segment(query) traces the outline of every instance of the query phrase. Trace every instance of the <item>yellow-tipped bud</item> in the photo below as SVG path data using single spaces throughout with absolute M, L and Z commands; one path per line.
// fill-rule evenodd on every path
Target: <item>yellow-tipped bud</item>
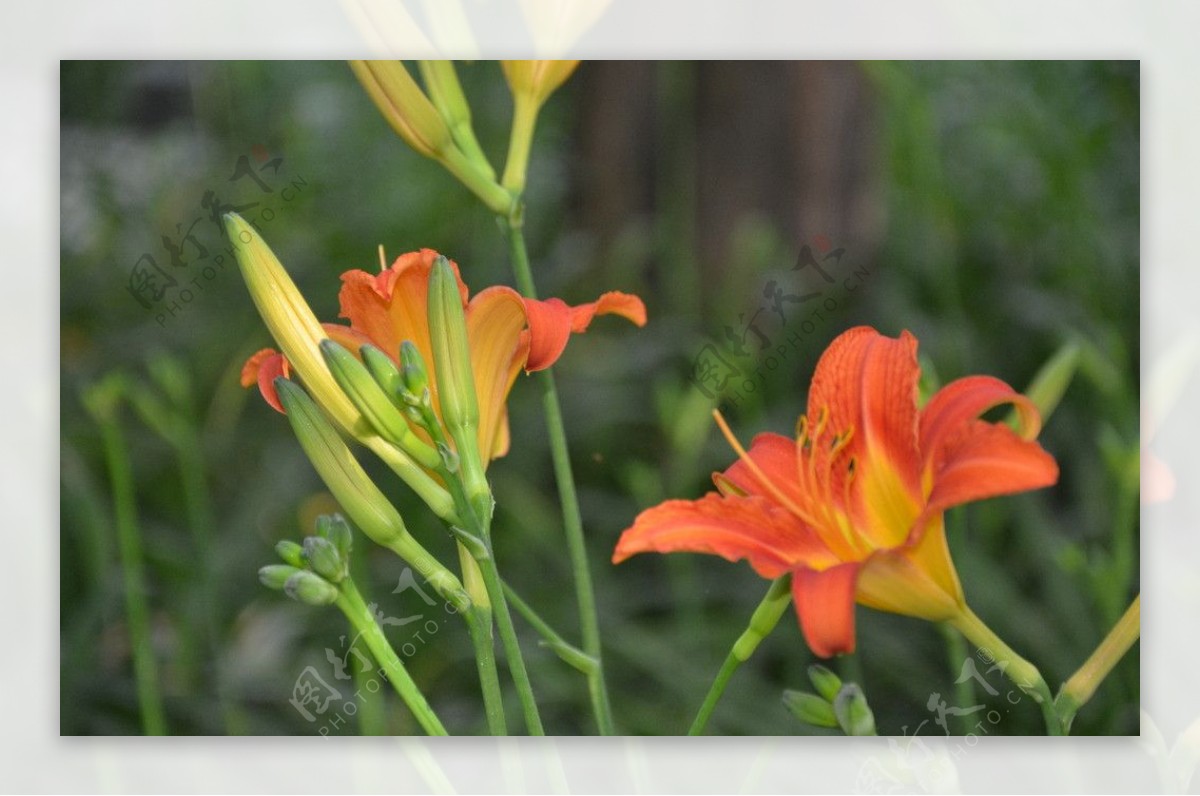
M 463 92 L 452 61 L 444 60 L 422 60 L 417 63 L 430 98 L 450 130 L 453 139 L 462 152 L 481 172 L 489 180 L 495 181 L 496 174 L 481 148 L 473 131 L 470 107 Z
M 344 392 L 381 436 L 401 449 L 424 467 L 435 468 L 440 464 L 441 458 L 436 450 L 415 435 L 404 418 L 365 365 L 341 345 L 330 339 L 321 341 L 320 350 L 331 373 Z
M 344 431 L 352 436 L 357 436 L 366 428 L 362 415 L 342 391 L 324 363 L 319 346 L 327 336 L 320 323 L 274 253 L 254 228 L 235 212 L 224 215 L 225 228 L 232 243 L 241 273 L 259 313 L 271 334 L 313 398 Z
M 401 61 L 392 60 L 350 61 L 350 66 L 382 114 L 399 136 L 415 150 L 428 157 L 440 160 L 452 145 L 451 134 L 437 109 L 422 91 Z
M 513 95 L 527 95 L 539 108 L 546 99 L 570 77 L 580 62 L 576 60 L 509 60 L 500 62 Z

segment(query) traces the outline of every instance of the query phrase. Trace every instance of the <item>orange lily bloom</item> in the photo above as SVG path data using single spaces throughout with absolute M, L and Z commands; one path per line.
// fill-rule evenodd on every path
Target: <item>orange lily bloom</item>
M 934 621 L 952 620 L 968 609 L 947 547 L 943 517 L 948 508 L 975 500 L 1048 486 L 1058 480 L 1057 462 L 1034 440 L 1042 424 L 1034 404 L 998 379 L 972 375 L 944 386 L 922 409 L 917 404 L 917 339 L 905 331 L 897 340 L 860 326 L 836 338 L 819 360 L 809 393 L 807 414 L 799 419 L 796 439 L 768 433 L 756 437 L 748 453 L 736 443 L 718 413 L 717 420 L 739 454 L 739 461 L 713 478 L 718 490 L 694 501 L 672 500 L 642 512 L 620 538 L 612 560 L 616 564 L 639 552 L 700 552 L 748 562 L 760 576 L 774 579 L 791 572 L 793 598 L 802 631 L 813 652 L 822 658 L 855 650 L 854 603 Z M 978 419 L 985 412 L 1004 403 L 1016 406 L 1020 430 Z
M 597 301 L 572 307 L 556 297 L 543 301 L 524 298 L 513 289 L 502 286 L 490 287 L 471 297 L 455 263 L 451 262 L 465 311 L 472 368 L 480 410 L 479 447 L 485 463 L 508 452 L 509 440 L 506 399 L 519 371 L 533 372 L 551 366 L 561 355 L 571 334 L 585 331 L 595 315 L 617 314 L 642 327 L 646 321 L 646 310 L 639 297 L 615 291 L 603 294 Z M 359 270 L 346 271 L 341 277 L 340 314 L 350 325 L 321 324 L 327 335 L 357 355 L 362 344 L 372 343 L 398 362 L 400 344 L 406 340 L 415 343 L 426 364 L 435 412 L 441 417 L 427 309 L 430 273 L 438 253 L 428 248 L 399 256 L 392 266 L 375 275 Z M 276 376 L 291 377 L 287 358 L 273 349 L 264 349 L 251 356 L 242 368 L 241 383 L 245 388 L 257 383 L 268 404 L 283 412 L 273 385 Z

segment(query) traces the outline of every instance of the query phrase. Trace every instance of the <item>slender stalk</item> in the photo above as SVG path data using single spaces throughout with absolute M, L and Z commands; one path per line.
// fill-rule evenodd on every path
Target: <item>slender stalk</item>
M 964 606 L 962 612 L 948 622 L 957 629 L 970 641 L 995 660 L 1005 675 L 1023 691 L 1031 696 L 1042 711 L 1048 735 L 1060 736 L 1065 734 L 1063 725 L 1058 716 L 1047 684 L 1037 668 L 1014 651 L 988 627 L 981 620 L 969 607 Z
M 1055 701 L 1055 705 L 1064 728 L 1069 728 L 1077 712 L 1094 694 L 1099 685 L 1140 637 L 1140 593 L 1110 632 L 1083 665 L 1063 685 Z
M 482 559 L 476 559 L 480 566 L 488 593 L 494 609 L 494 616 L 511 674 L 518 693 L 527 728 L 531 735 L 540 736 L 545 735 L 525 664 L 494 558 L 490 555 Z
M 504 581 L 503 586 L 507 600 L 543 639 L 543 643 L 554 651 L 566 662 L 587 676 L 596 670 L 595 661 L 574 645 L 568 642 L 525 601 L 508 583 Z
M 494 644 L 492 634 L 492 614 L 490 608 L 477 605 L 464 614 L 474 649 L 479 677 L 484 701 L 485 713 L 490 735 L 503 736 L 508 734 L 495 657 Z
M 517 691 L 528 732 L 532 735 L 544 736 L 544 730 L 511 616 L 491 546 L 490 536 L 490 490 L 486 496 L 489 512 L 484 515 L 479 503 L 468 498 L 462 481 L 443 467 L 441 474 L 454 498 L 459 515 L 467 518 L 472 543 L 463 545 L 478 566 L 491 607 L 491 616 L 495 621 L 512 678 Z
M 964 636 L 951 625 L 943 622 L 939 627 L 945 640 L 950 673 L 957 679 L 963 665 L 970 654 Z M 957 704 L 963 706 L 975 704 L 974 679 L 966 678 L 959 682 L 955 682 L 955 695 Z M 971 728 L 971 720 L 968 714 L 957 716 L 960 732 L 964 735 L 968 734 Z
M 366 643 L 377 663 L 383 670 L 399 696 L 411 710 L 421 727 L 430 735 L 447 735 L 446 730 L 395 652 L 352 581 L 348 577 L 340 585 L 337 604 Z
M 773 581 L 765 596 L 753 613 L 748 626 L 731 648 L 709 690 L 689 730 L 688 735 L 701 735 L 705 727 L 732 676 L 741 664 L 748 660 L 761 642 L 774 628 L 785 611 L 791 600 L 790 590 L 791 584 L 791 575 L 786 575 Z
M 519 195 L 524 192 L 527 168 L 539 107 L 536 101 L 523 95 L 516 95 L 514 99 L 514 112 L 509 144 L 505 167 L 500 184 L 514 195 Z
M 152 645 L 146 601 L 147 597 L 140 529 L 136 511 L 136 500 L 132 469 L 125 440 L 114 417 L 110 414 L 95 413 L 100 429 L 111 480 L 125 598 L 125 604 L 139 707 L 143 730 L 146 735 L 166 735 L 166 727 L 158 677 L 158 670 Z
M 564 423 L 552 369 L 548 368 L 537 374 L 542 394 L 544 412 L 563 517 L 565 534 L 574 581 L 579 612 L 583 651 L 596 661 L 597 674 L 589 680 L 590 694 L 600 733 L 607 736 L 615 732 L 604 674 L 598 618 L 579 505 L 572 470 Z M 522 228 L 520 212 L 508 217 L 506 228 L 513 266 L 519 291 L 528 298 L 537 297 Z

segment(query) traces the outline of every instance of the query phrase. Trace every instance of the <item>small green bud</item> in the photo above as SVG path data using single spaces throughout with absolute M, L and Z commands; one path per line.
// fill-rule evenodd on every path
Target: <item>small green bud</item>
M 459 458 L 456 452 L 444 443 L 438 443 L 437 448 L 438 452 L 447 471 L 453 473 L 457 471 L 459 466 Z
M 421 398 L 429 398 L 429 385 L 428 372 L 423 358 L 417 346 L 411 341 L 405 340 L 400 347 L 400 358 L 402 379 L 406 391 L 413 396 Z
M 395 406 L 400 407 L 404 404 L 400 397 L 403 391 L 403 382 L 400 371 L 393 360 L 379 348 L 371 344 L 363 344 L 360 349 L 363 362 L 372 376 L 385 394 Z
M 318 535 L 332 542 L 343 561 L 349 561 L 353 540 L 353 534 L 349 524 L 342 515 L 338 514 L 322 515 L 318 518 L 317 525 Z
M 339 554 L 335 545 L 327 539 L 317 536 L 306 537 L 303 544 L 304 555 L 313 571 L 325 579 L 335 584 L 341 582 L 348 573 L 348 562 L 344 561 Z
M 842 681 L 836 674 L 826 667 L 815 663 L 808 668 L 808 677 L 819 695 L 831 704 L 841 689 Z
M 305 562 L 301 545 L 294 541 L 290 540 L 281 540 L 275 546 L 275 550 L 280 559 L 292 567 L 301 568 L 305 567 Z
M 365 366 L 346 349 L 331 339 L 320 342 L 320 350 L 330 371 L 339 385 L 352 402 L 380 435 L 397 446 L 426 468 L 433 468 L 440 464 L 440 458 L 435 450 L 415 436 L 407 422 Z
M 872 736 L 877 734 L 874 717 L 864 694 L 856 683 L 847 683 L 842 688 L 833 702 L 833 709 L 838 722 L 847 736 Z
M 302 571 L 302 570 L 294 566 L 280 564 L 263 566 L 259 571 L 259 578 L 262 583 L 269 588 L 276 590 L 283 590 L 286 582 L 294 575 Z
M 298 601 L 315 606 L 328 605 L 333 603 L 337 600 L 339 593 L 337 588 L 316 574 L 306 571 L 298 571 L 286 580 L 284 584 L 284 591 L 290 597 Z
M 838 727 L 838 721 L 832 705 L 826 700 L 814 694 L 786 689 L 783 694 L 783 702 L 785 706 L 796 718 L 805 723 L 813 726 L 831 728 Z

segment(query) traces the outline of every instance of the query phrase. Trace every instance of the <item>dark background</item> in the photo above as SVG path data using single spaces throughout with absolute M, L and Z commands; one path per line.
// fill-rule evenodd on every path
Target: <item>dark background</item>
M 539 290 L 577 304 L 611 288 L 641 294 L 651 317 L 644 331 L 607 317 L 573 340 L 557 370 L 588 536 L 617 725 L 623 733 L 684 733 L 720 663 L 767 587 L 747 566 L 699 556 L 642 556 L 613 568 L 610 550 L 638 511 L 667 497 L 697 498 L 733 457 L 707 415 L 712 404 L 688 379 L 695 358 L 712 343 L 756 385 L 722 400 L 737 435 L 793 430 L 817 356 L 842 329 L 865 322 L 892 336 L 907 328 L 919 337 L 924 366 L 944 382 L 969 373 L 991 373 L 1021 388 L 1065 341 L 1082 345 L 1081 369 L 1041 437 L 1063 470 L 1055 488 L 955 510 L 947 520 L 954 558 L 973 609 L 1056 686 L 1085 659 L 1138 590 L 1139 73 L 1137 63 L 675 63 L 586 62 L 544 109 L 529 176 L 527 229 Z M 117 421 L 131 452 L 153 639 L 170 733 L 316 734 L 287 701 L 306 665 L 331 676 L 325 654 L 347 631 L 337 610 L 304 607 L 257 583 L 277 539 L 302 537 L 331 503 L 283 419 L 236 382 L 243 358 L 270 341 L 229 258 L 206 276 L 223 243 L 202 202 L 206 192 L 248 208 L 322 320 L 336 320 L 338 274 L 413 249 L 428 245 L 456 259 L 472 289 L 511 281 L 504 242 L 490 214 L 435 163 L 416 155 L 393 135 L 343 63 L 62 63 L 61 733 L 140 733 L 110 483 L 97 428 L 80 401 L 86 387 L 118 372 L 142 403 L 122 402 Z M 498 503 L 495 537 L 501 571 L 567 638 L 578 640 L 575 605 L 536 385 L 520 378 L 510 400 L 514 449 L 490 468 Z M 926 703 L 935 692 L 952 705 L 963 659 L 933 624 L 858 608 L 859 652 L 832 665 L 864 685 L 882 733 L 940 732 Z M 809 688 L 803 671 L 812 661 L 790 612 L 732 683 L 708 728 L 715 733 L 805 733 L 779 702 L 783 688 Z M 484 731 L 470 646 L 458 622 L 445 622 L 407 663 L 452 732 Z M 583 679 L 542 648 L 518 618 L 544 719 L 552 733 L 594 732 Z M 511 102 L 498 66 L 484 61 L 459 67 L 485 151 L 499 164 L 506 144 Z M 1075 721 L 1079 734 L 1136 733 L 1139 686 L 1136 647 Z M 356 579 L 389 616 L 427 611 L 415 594 L 391 595 L 403 563 L 359 537 Z M 453 561 L 443 530 L 388 472 L 363 458 L 425 544 Z M 413 732 L 416 726 L 391 696 L 333 732 Z M 127 288 L 143 253 L 179 282 L 145 309 Z M 1037 708 L 1026 703 L 1006 712 L 991 734 L 1041 733 Z M 161 239 L 179 240 L 189 228 L 209 256 L 175 269 Z M 832 284 L 810 267 L 794 271 L 801 248 L 827 242 L 844 256 L 824 263 Z M 783 304 L 782 322 L 763 293 L 772 280 L 789 295 L 821 292 L 819 301 Z M 243 155 L 270 193 L 247 177 L 231 180 Z M 727 346 L 725 326 L 747 342 L 741 358 Z M 769 370 L 768 351 L 787 343 L 788 357 Z M 837 305 L 816 319 L 809 308 L 829 298 Z M 1006 706 L 977 687 L 977 702 Z M 389 629 L 398 648 L 408 631 Z

